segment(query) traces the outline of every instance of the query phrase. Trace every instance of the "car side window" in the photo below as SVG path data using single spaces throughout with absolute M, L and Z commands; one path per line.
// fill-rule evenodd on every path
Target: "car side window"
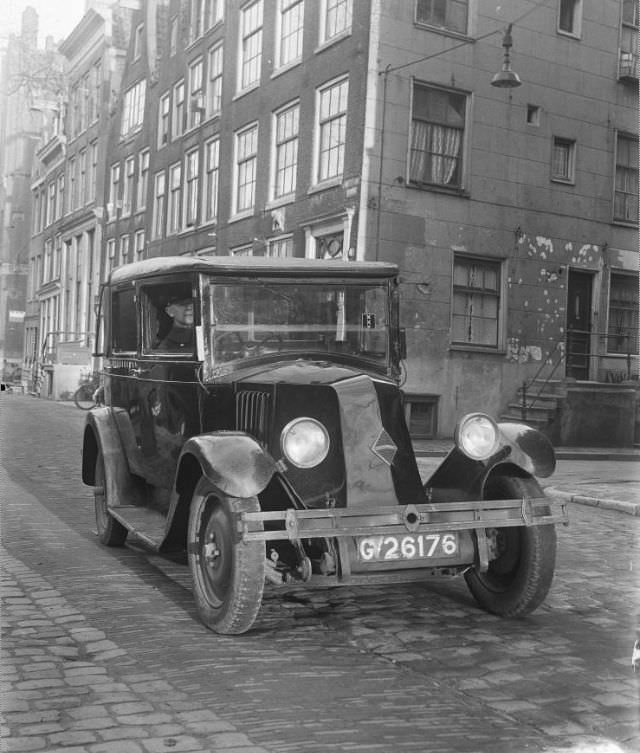
M 136 353 L 137 349 L 137 318 L 135 289 L 127 289 L 120 291 L 114 291 L 112 295 L 111 312 L 112 352 Z
M 189 282 L 167 283 L 141 287 L 143 323 L 143 342 L 145 352 L 176 354 L 192 357 L 195 347 L 195 330 L 196 300 Z

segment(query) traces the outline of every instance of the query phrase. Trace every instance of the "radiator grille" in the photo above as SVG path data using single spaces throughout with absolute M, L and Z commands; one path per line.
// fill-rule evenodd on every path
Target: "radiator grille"
M 243 391 L 236 394 L 236 426 L 238 430 L 246 432 L 263 444 L 267 443 L 270 418 L 271 399 L 268 393 L 257 391 Z

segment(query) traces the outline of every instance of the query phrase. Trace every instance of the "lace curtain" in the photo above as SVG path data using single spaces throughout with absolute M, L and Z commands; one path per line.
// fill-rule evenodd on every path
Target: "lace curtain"
M 462 132 L 458 129 L 416 121 L 413 124 L 410 166 L 410 177 L 412 181 L 431 183 L 442 185 L 459 185 L 457 170 L 460 154 Z

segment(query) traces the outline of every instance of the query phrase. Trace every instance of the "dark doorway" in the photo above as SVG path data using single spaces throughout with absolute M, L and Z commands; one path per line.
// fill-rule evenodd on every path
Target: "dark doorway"
M 567 304 L 567 335 L 566 376 L 581 380 L 589 380 L 589 372 L 591 325 L 592 287 L 593 277 L 592 273 L 569 270 Z

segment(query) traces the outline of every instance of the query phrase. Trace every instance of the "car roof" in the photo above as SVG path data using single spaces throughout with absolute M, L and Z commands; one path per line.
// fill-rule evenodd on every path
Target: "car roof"
M 234 276 L 248 274 L 254 277 L 261 274 L 277 277 L 285 277 L 289 276 L 298 278 L 311 277 L 386 278 L 398 275 L 398 269 L 395 264 L 384 262 L 358 262 L 310 259 L 298 257 L 285 257 L 208 256 L 204 257 L 168 256 L 151 258 L 119 267 L 111 273 L 109 283 L 114 284 L 150 277 L 169 274 L 194 273 L 216 274 Z

